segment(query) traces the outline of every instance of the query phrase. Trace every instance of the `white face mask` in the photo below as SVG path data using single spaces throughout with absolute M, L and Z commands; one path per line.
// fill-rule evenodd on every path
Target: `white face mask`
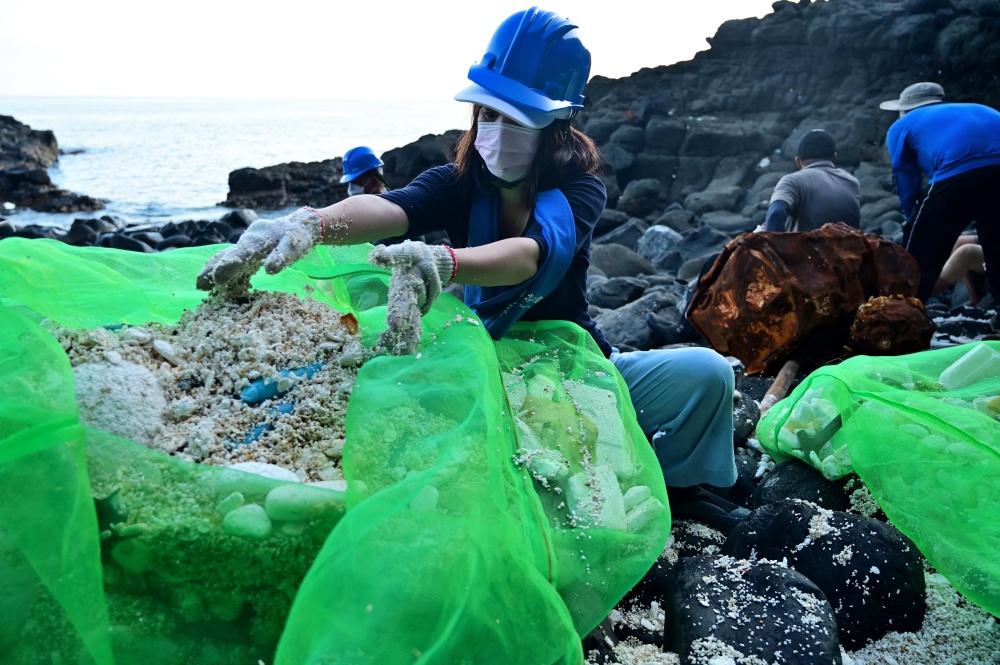
M 496 121 L 494 122 L 479 122 L 475 147 L 491 173 L 498 178 L 510 184 L 523 179 L 528 175 L 540 144 L 541 130 L 524 127 L 506 122 Z
M 359 185 L 352 181 L 353 182 L 348 183 L 347 193 L 348 197 L 363 194 L 365 190 L 363 186 Z

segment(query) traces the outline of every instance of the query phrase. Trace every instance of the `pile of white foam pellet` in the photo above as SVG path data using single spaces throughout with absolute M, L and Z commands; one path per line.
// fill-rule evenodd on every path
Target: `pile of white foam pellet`
M 362 345 L 354 316 L 344 316 L 325 303 L 284 293 L 252 292 L 240 299 L 209 298 L 195 309 L 186 311 L 175 325 L 153 324 L 82 330 L 47 324 L 67 353 L 73 368 L 82 423 L 198 463 L 225 465 L 247 462 L 271 464 L 290 470 L 302 481 L 339 479 L 347 402 L 360 366 L 372 353 Z M 275 395 L 255 403 L 240 398 L 254 382 L 264 382 Z

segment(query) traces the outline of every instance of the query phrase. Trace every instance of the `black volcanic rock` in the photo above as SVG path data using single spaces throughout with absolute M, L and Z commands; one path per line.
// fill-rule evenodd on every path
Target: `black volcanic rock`
M 97 239 L 98 235 L 98 231 L 88 224 L 88 220 L 78 218 L 74 220 L 70 229 L 61 239 L 65 243 L 77 246 L 91 246 Z
M 815 468 L 796 459 L 779 464 L 763 476 L 756 488 L 753 498 L 753 507 L 757 508 L 772 502 L 788 499 L 800 499 L 809 501 L 823 508 L 835 511 L 846 511 L 850 506 L 850 500 L 842 485 L 829 481 Z
M 137 238 L 121 233 L 115 233 L 107 235 L 105 241 L 101 246 L 106 246 L 111 248 L 143 253 L 151 253 L 155 251 L 150 245 Z
M 648 282 L 640 278 L 623 276 L 600 280 L 588 286 L 588 300 L 592 304 L 605 309 L 616 309 L 640 297 L 648 286 Z
M 341 159 L 337 157 L 320 162 L 303 163 L 293 162 L 261 168 L 244 168 L 231 172 L 229 176 L 229 192 L 225 201 L 221 205 L 234 208 L 277 208 L 292 206 L 324 207 L 345 197 L 347 185 L 338 183 L 342 174 Z
M 825 665 L 841 663 L 841 656 L 837 636 L 837 624 L 829 602 L 817 585 L 799 572 L 771 562 L 752 562 L 694 556 L 680 558 L 670 571 L 666 580 L 664 649 L 677 654 L 683 663 L 717 662 L 708 658 L 717 655 L 720 643 L 741 656 L 739 660 L 718 658 L 720 662 L 773 662 Z
M 449 130 L 442 135 L 424 135 L 415 142 L 402 147 L 387 151 L 382 157 L 385 177 L 389 187 L 394 189 L 404 186 L 421 173 L 429 168 L 451 162 L 454 158 L 455 149 L 464 129 Z
M 920 631 L 926 607 L 925 582 L 918 551 L 911 541 L 890 525 L 867 517 L 822 509 L 811 503 L 799 500 L 784 500 L 768 504 L 755 510 L 749 518 L 734 528 L 722 548 L 722 553 L 741 559 L 755 557 L 776 561 L 787 560 L 788 566 L 808 577 L 823 591 L 834 611 L 841 642 L 846 649 L 854 650 L 891 632 Z
M 53 132 L 49 130 L 35 130 L 10 116 L 0 115 L 0 171 L 4 172 L 12 170 L 44 171 L 58 160 L 59 152 L 57 140 Z
M 219 221 L 227 224 L 233 229 L 245 229 L 260 217 L 251 209 L 237 209 L 223 215 Z
M 161 251 L 183 247 L 191 246 L 192 239 L 186 235 L 178 233 L 167 237 L 155 246 L 156 250 Z
M 0 203 L 8 203 L 42 212 L 70 212 L 98 210 L 104 207 L 103 201 L 57 188 L 51 181 L 47 169 L 57 161 L 60 153 L 55 135 L 51 130 L 35 130 L 10 116 L 0 115 Z

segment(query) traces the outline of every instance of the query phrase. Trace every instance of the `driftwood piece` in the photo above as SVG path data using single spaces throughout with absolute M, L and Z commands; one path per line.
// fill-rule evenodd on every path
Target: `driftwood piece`
M 787 394 L 792 383 L 801 365 L 800 361 L 794 358 L 786 361 L 760 402 L 760 413 L 761 417 L 777 402 L 784 398 Z

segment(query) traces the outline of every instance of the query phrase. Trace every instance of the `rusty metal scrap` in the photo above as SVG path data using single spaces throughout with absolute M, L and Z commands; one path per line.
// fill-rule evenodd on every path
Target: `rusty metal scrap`
M 915 296 L 919 279 L 919 268 L 913 257 L 897 244 L 838 222 L 805 233 L 761 232 L 740 235 L 728 244 L 696 286 L 687 310 L 687 318 L 717 352 L 741 359 L 751 374 L 788 359 L 807 340 L 821 340 L 833 354 L 839 354 L 848 340 L 848 331 L 856 311 L 873 296 Z
M 890 297 L 872 297 L 858 309 L 851 326 L 849 334 L 849 347 L 853 353 L 868 355 L 899 355 L 918 352 L 929 348 L 935 327 L 933 323 L 924 312 L 922 303 L 915 298 L 898 296 Z

